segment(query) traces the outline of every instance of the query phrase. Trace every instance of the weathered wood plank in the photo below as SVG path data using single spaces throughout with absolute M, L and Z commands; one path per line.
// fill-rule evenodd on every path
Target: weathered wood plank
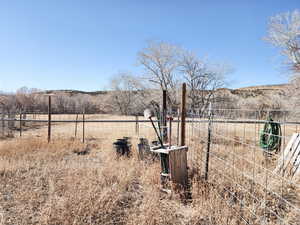
M 170 151 L 169 154 L 169 159 L 171 180 L 173 184 L 178 185 L 182 185 L 180 186 L 185 187 L 187 184 L 187 159 L 186 155 L 187 155 L 185 150 L 180 150 L 178 151 Z
M 280 172 L 284 166 L 285 159 L 289 153 L 292 146 L 295 140 L 299 135 L 300 134 L 294 133 L 287 146 L 284 150 L 283 154 L 279 159 L 278 165 L 275 170 L 276 173 L 280 173 Z
M 300 139 L 297 144 L 297 146 L 293 152 L 293 153 L 284 172 L 286 172 L 288 176 L 292 176 L 293 174 L 292 170 L 293 171 L 296 165 L 295 166 L 295 162 L 296 162 L 300 152 Z
M 296 133 L 294 133 L 291 138 L 287 146 L 284 150 L 282 155 L 279 159 L 278 164 L 275 170 L 275 172 L 292 179 L 296 179 L 298 178 L 296 177 L 300 175 L 300 134 Z
M 294 165 L 292 169 L 291 174 L 293 177 L 293 178 L 298 179 L 297 177 L 299 176 L 300 172 L 300 149 L 299 149 L 297 158 L 295 160 Z
M 282 168 L 282 173 L 284 176 L 286 172 L 290 166 L 293 166 L 293 161 L 292 159 L 299 146 L 300 141 L 300 137 L 298 134 L 298 136 L 293 143 L 293 144 L 289 151 L 287 156 L 286 157 L 284 161 L 284 164 Z

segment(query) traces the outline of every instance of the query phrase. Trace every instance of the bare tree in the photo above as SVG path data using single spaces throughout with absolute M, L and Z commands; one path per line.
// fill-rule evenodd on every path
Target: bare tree
M 127 115 L 132 114 L 136 114 L 142 111 L 143 106 L 147 104 L 145 101 L 147 97 L 147 93 L 143 85 L 140 80 L 136 77 L 129 73 L 119 73 L 111 80 L 112 96 L 112 102 L 116 109 L 118 111 L 122 114 Z
M 16 92 L 16 103 L 18 110 L 27 111 L 33 111 L 35 106 L 35 100 L 34 96 L 38 89 L 28 88 L 24 86 L 24 87 L 19 88 Z
M 270 18 L 268 26 L 268 35 L 265 39 L 277 47 L 281 48 L 281 54 L 287 57 L 288 62 L 291 66 L 293 71 L 300 72 L 300 10 L 295 10 L 293 11 L 279 14 Z
M 182 56 L 180 63 L 180 69 L 188 86 L 188 96 L 191 102 L 191 108 L 193 111 L 197 108 L 204 110 L 208 105 L 211 100 L 216 89 L 224 86 L 225 82 L 225 76 L 228 71 L 228 67 L 221 67 L 221 65 L 211 65 L 204 60 L 200 60 L 196 55 L 190 52 L 185 51 Z
M 289 99 L 290 105 L 292 102 L 293 107 L 299 107 L 300 87 L 300 10 L 295 10 L 290 12 L 281 13 L 270 18 L 268 26 L 268 36 L 264 39 L 281 49 L 281 54 L 287 58 L 285 62 L 289 67 L 289 69 L 292 73 L 290 84 L 292 86 L 285 91 Z
M 93 97 L 87 94 L 79 94 L 75 96 L 69 98 L 69 105 L 73 107 L 74 107 L 74 111 L 79 112 L 83 112 L 83 111 L 87 113 L 92 113 L 97 111 L 96 103 L 93 102 Z
M 168 43 L 162 42 L 150 42 L 147 47 L 138 53 L 138 60 L 139 64 L 143 66 L 144 70 L 146 73 L 146 77 L 149 81 L 163 90 L 166 90 L 169 103 L 176 105 L 177 103 L 176 96 L 176 92 L 178 88 L 179 75 L 178 72 L 178 65 L 179 67 L 178 61 L 181 49 L 177 46 Z

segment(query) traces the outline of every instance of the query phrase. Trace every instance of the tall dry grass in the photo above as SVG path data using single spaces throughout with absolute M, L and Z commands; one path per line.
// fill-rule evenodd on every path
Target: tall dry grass
M 195 176 L 191 184 L 192 200 L 188 203 L 184 202 L 176 195 L 171 196 L 160 192 L 160 183 L 159 178 L 160 166 L 158 162 L 151 164 L 138 161 L 135 154 L 130 158 L 117 158 L 108 142 L 83 144 L 79 142 L 63 139 L 55 139 L 50 144 L 38 139 L 20 139 L 12 141 L 2 142 L 0 152 L 0 174 L 1 178 L 0 187 L 1 198 L 0 203 L 1 224 L 147 224 L 243 224 L 241 218 L 236 214 L 240 212 L 239 204 L 234 203 L 233 196 L 228 195 L 228 192 L 222 191 L 222 187 L 230 188 L 238 195 L 238 189 L 224 179 L 220 185 L 204 183 Z M 76 154 L 87 149 L 89 153 L 85 155 Z M 212 172 L 212 181 L 214 180 Z
M 21 139 L 12 139 L 0 142 L 0 224 L 146 224 L 191 224 L 208 225 L 223 224 L 227 225 L 246 224 L 243 218 L 247 218 L 253 224 L 263 224 L 273 225 L 281 223 L 271 213 L 267 214 L 262 204 L 254 200 L 242 187 L 246 187 L 255 196 L 259 199 L 265 199 L 269 207 L 291 224 L 299 224 L 299 215 L 276 197 L 262 188 L 235 172 L 221 161 L 212 157 L 210 162 L 209 183 L 202 180 L 203 173 L 201 161 L 205 156 L 206 143 L 200 141 L 205 135 L 199 134 L 188 127 L 188 144 L 190 148 L 189 158 L 194 160 L 189 161 L 189 173 L 191 184 L 190 190 L 192 199 L 186 202 L 176 195 L 166 195 L 160 191 L 160 182 L 159 178 L 160 166 L 158 162 L 148 163 L 138 161 L 135 148 L 131 158 L 116 158 L 111 144 L 115 138 L 134 133 L 134 124 L 128 129 L 125 125 L 103 126 L 88 124 L 88 144 L 83 144 L 77 139 L 71 139 L 74 127 L 68 124 L 53 127 L 55 135 L 51 143 L 46 143 L 45 129 L 27 131 Z M 229 163 L 234 162 L 234 166 L 244 172 L 253 172 L 259 181 L 264 182 L 266 175 L 265 171 L 246 161 L 251 160 L 270 169 L 274 167 L 275 161 L 267 162 L 262 154 L 254 153 L 247 147 L 213 137 L 213 145 L 212 152 Z M 274 185 L 274 190 L 294 204 L 297 204 L 299 190 L 291 186 L 283 186 L 279 183 Z M 245 128 L 235 131 L 227 127 L 225 131 L 219 130 L 228 136 L 242 138 Z M 150 128 L 146 126 L 140 128 L 142 134 L 153 136 L 153 132 L 149 133 Z M 251 139 L 246 144 L 252 144 L 255 138 L 249 135 Z M 134 148 L 137 141 L 133 138 Z M 254 129 L 250 127 L 249 134 Z M 231 153 L 236 153 L 235 159 Z M 64 136 L 58 132 L 68 134 Z M 78 154 L 81 151 L 87 154 Z

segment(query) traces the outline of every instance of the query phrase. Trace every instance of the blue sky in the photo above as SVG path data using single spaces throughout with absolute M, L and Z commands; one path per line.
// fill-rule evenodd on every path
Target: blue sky
M 206 56 L 212 61 L 222 61 L 230 64 L 235 68 L 235 73 L 231 75 L 229 87 L 233 88 L 253 85 L 282 83 L 287 82 L 287 76 L 282 69 L 278 50 L 261 39 L 266 35 L 268 17 L 275 14 L 300 8 L 300 0 L 200 0 L 196 1 L 162 0 L 123 0 L 115 1 L 87 0 L 0 0 L 0 90 L 13 91 L 22 86 L 33 87 L 43 89 L 68 89 L 97 90 L 107 88 L 111 77 L 121 71 L 128 71 L 139 72 L 136 58 L 137 52 L 146 46 L 146 42 L 150 40 L 160 40 L 179 45 L 192 50 L 201 56 Z

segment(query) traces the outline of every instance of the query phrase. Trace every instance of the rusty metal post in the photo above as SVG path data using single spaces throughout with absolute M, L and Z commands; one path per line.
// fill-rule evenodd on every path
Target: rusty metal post
M 139 118 L 137 114 L 135 117 L 136 124 L 135 129 L 136 136 L 137 134 L 139 137 Z
M 85 141 L 85 109 L 83 109 L 82 117 L 83 119 L 83 134 L 82 132 L 83 138 L 83 144 Z
M 212 123 L 212 115 L 213 117 L 211 104 L 210 102 L 209 107 L 209 117 L 208 128 L 207 145 L 206 157 L 205 166 L 205 178 L 206 182 L 208 180 L 209 166 L 210 149 L 211 143 L 211 139 Z
M 179 145 L 179 141 L 180 131 L 180 110 L 178 107 L 177 111 L 177 115 L 178 113 L 177 118 L 177 141 L 176 139 L 177 143 L 176 141 L 177 147 Z
M 167 119 L 169 119 L 169 138 L 168 136 L 169 142 L 169 146 L 171 149 L 172 143 L 172 122 L 173 118 L 171 116 Z
M 185 145 L 185 139 L 186 135 L 185 130 L 186 124 L 185 119 L 186 121 L 186 83 L 183 83 L 182 86 L 182 91 L 181 108 L 181 136 L 180 145 L 183 146 Z
M 75 128 L 75 139 L 77 137 L 77 133 L 78 121 L 78 112 L 76 115 Z
M 4 110 L 2 110 L 1 115 L 1 120 L 2 134 L 3 138 L 5 135 L 5 123 L 4 116 L 5 118 Z
M 20 109 L 19 122 L 20 134 L 20 138 L 22 135 L 22 112 Z
M 52 114 L 51 107 L 51 96 L 48 96 L 48 144 L 51 140 L 51 112 Z
M 162 132 L 163 136 L 162 140 L 163 138 L 163 143 L 167 143 L 168 139 L 167 128 L 167 121 L 166 117 L 167 111 L 167 91 L 165 90 L 163 90 L 163 96 L 162 113 L 162 127 L 163 125 Z

